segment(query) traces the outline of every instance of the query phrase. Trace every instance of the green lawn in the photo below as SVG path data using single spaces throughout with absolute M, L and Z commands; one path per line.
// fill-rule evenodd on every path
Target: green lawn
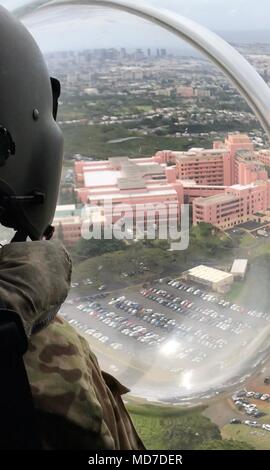
M 59 121 L 63 121 L 76 120 L 83 119 L 86 117 L 84 112 L 81 111 L 80 108 L 72 108 L 72 109 L 69 107 L 63 106 L 59 108 L 60 110 L 60 112 L 58 118 Z
M 150 105 L 139 105 L 135 107 L 139 110 L 137 111 L 144 112 L 148 112 L 152 111 L 152 106 Z
M 89 277 L 98 284 L 109 284 L 114 282 L 125 281 L 129 282 L 133 284 L 137 282 L 143 282 L 160 276 L 165 271 L 169 271 L 175 259 L 174 254 L 158 248 L 154 248 L 136 247 L 136 245 L 126 250 L 112 253 L 108 253 L 88 259 L 74 266 L 74 280 L 78 280 Z M 143 263 L 149 270 L 143 273 L 139 273 L 140 263 Z M 122 273 L 136 272 L 130 277 L 123 277 Z
M 67 158 L 79 153 L 88 156 L 92 156 L 98 159 L 107 159 L 108 157 L 119 156 L 139 157 L 147 155 L 149 156 L 153 155 L 158 151 L 165 149 L 170 149 L 178 151 L 186 150 L 191 147 L 198 145 L 198 139 L 184 138 L 178 139 L 174 137 L 165 137 L 153 135 L 143 136 L 136 132 L 130 130 L 121 125 L 99 126 L 78 125 L 67 125 L 63 127 L 63 131 L 65 142 L 65 151 Z M 126 141 L 116 145 L 107 143 L 111 140 L 127 137 L 139 137 L 141 139 Z M 203 145 L 208 144 L 205 141 Z
M 245 294 L 243 294 L 245 287 L 245 286 L 244 282 L 236 281 L 235 281 L 230 291 L 226 296 L 227 299 L 233 302 L 237 302 L 241 303 L 241 297 Z
M 244 248 L 249 247 L 255 244 L 256 243 L 256 239 L 251 235 L 249 233 L 245 233 L 241 238 L 240 242 L 240 246 Z
M 270 432 L 260 429 L 255 428 L 251 428 L 243 424 L 236 425 L 228 424 L 223 427 L 222 431 L 222 435 L 223 439 L 231 439 L 246 442 L 254 447 L 258 450 L 270 450 Z
M 252 257 L 255 258 L 260 256 L 263 257 L 270 254 L 270 242 L 268 241 L 269 242 L 261 243 L 255 247 L 257 248 L 252 250 Z
M 177 418 L 182 417 L 188 415 L 192 415 L 195 413 L 201 413 L 205 410 L 206 406 L 199 406 L 191 409 L 178 407 L 176 406 L 161 405 L 147 404 L 144 402 L 140 404 L 130 402 L 127 406 L 129 412 L 133 415 L 145 417 L 158 418 Z

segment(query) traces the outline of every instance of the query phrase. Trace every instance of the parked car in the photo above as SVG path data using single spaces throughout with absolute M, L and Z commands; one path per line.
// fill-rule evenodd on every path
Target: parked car
M 242 421 L 241 420 L 237 418 L 234 418 L 230 420 L 230 424 L 241 424 Z

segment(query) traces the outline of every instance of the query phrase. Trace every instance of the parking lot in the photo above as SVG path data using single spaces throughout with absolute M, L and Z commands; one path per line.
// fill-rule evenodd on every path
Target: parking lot
M 260 404 L 265 405 L 270 403 L 270 393 L 264 393 L 243 389 L 235 392 L 232 396 L 232 400 L 237 409 L 248 416 L 254 418 L 260 418 L 269 414 L 260 410 Z M 255 420 L 246 419 L 241 422 L 250 426 L 261 427 L 266 426 L 265 429 L 270 432 L 270 424 L 262 423 L 264 424 L 259 423 Z M 230 424 L 239 424 L 237 419 L 232 419 Z M 268 406 L 267 408 L 266 408 L 268 413 Z
M 256 362 L 258 353 L 270 329 L 270 313 L 244 309 L 206 291 L 200 286 L 180 280 L 161 280 L 151 285 L 133 287 L 120 292 L 116 291 L 111 294 L 98 293 L 90 296 L 76 297 L 73 292 L 61 311 L 68 321 L 83 332 L 96 352 L 104 368 L 113 373 L 121 380 L 131 387 L 134 394 L 154 399 L 176 399 L 219 389 L 242 377 Z

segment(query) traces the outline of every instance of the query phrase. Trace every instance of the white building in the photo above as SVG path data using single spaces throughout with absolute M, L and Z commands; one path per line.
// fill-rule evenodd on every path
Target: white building
M 244 279 L 245 276 L 247 271 L 248 265 L 248 260 L 246 259 L 235 259 L 232 266 L 231 271 L 231 273 L 234 277 L 234 279 Z
M 204 265 L 200 265 L 190 269 L 187 273 L 187 278 L 192 281 L 197 283 L 202 284 L 208 287 L 212 290 L 219 293 L 225 293 L 229 291 L 233 283 L 234 279 L 233 275 L 229 273 L 210 267 Z

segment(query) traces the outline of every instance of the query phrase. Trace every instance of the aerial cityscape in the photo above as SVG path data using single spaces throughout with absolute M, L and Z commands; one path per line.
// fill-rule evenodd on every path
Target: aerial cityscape
M 111 48 L 46 54 L 46 59 L 51 73 L 62 80 L 62 92 L 59 121 L 66 139 L 65 160 L 61 189 L 54 223 L 56 236 L 68 246 L 76 261 L 72 291 L 61 311 L 63 316 L 89 339 L 104 369 L 114 374 L 132 389 L 128 406 L 136 407 L 136 400 L 177 406 L 208 406 L 205 414 L 220 430 L 224 439 L 233 439 L 258 448 L 269 448 L 270 408 L 268 343 L 270 314 L 268 304 L 270 213 L 270 152 L 267 137 L 252 112 L 237 92 L 219 72 L 202 57 L 176 55 L 164 48 L 127 50 Z M 143 206 L 143 219 L 146 224 L 148 206 L 175 204 L 181 226 L 180 210 L 183 203 L 190 208 L 190 242 L 188 250 L 177 252 L 170 250 L 169 240 L 147 239 L 147 231 L 142 230 L 141 237 L 121 240 L 85 240 L 82 236 L 85 207 L 98 207 L 98 219 L 106 230 L 106 204 L 109 200 L 112 211 L 120 205 Z M 267 45 L 238 44 L 238 48 L 269 84 L 270 78 L 270 60 Z M 165 220 L 155 217 L 155 230 Z

